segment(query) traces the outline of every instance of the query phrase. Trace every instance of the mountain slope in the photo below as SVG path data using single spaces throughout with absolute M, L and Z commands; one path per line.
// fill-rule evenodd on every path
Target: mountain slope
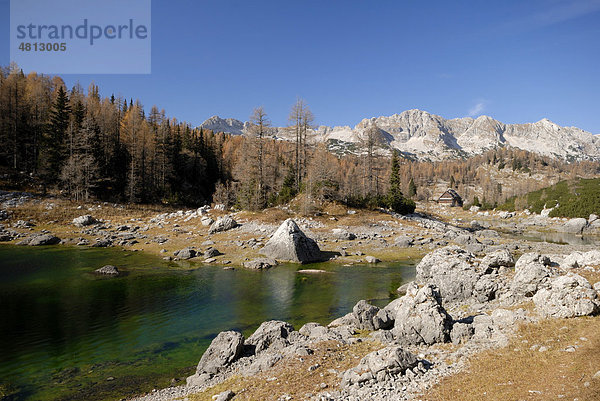
M 321 126 L 310 132 L 310 140 L 314 142 L 325 142 L 335 143 L 337 147 L 342 143 L 359 143 L 368 127 L 374 124 L 380 129 L 388 145 L 407 155 L 422 159 L 437 160 L 476 155 L 497 147 L 508 146 L 525 150 L 546 156 L 567 160 L 600 160 L 600 139 L 592 134 L 575 127 L 562 127 L 546 119 L 534 123 L 520 124 L 505 124 L 487 116 L 481 116 L 475 119 L 467 117 L 448 120 L 421 110 L 410 110 L 397 114 L 361 120 L 354 128 L 347 126 L 333 127 Z M 214 116 L 204 122 L 201 127 L 221 132 L 226 132 L 236 135 L 249 134 L 249 124 L 233 119 L 224 119 Z M 273 137 L 291 141 L 292 137 L 286 128 L 274 127 L 272 131 Z

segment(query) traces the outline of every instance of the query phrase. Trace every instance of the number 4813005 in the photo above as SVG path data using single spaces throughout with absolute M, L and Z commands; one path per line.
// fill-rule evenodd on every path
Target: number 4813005
M 26 52 L 33 51 L 38 51 L 42 52 L 45 51 L 49 52 L 54 51 L 56 52 L 61 51 L 66 51 L 67 47 L 66 48 L 66 43 L 53 43 L 49 42 L 47 43 L 40 42 L 42 43 L 32 43 L 22 42 L 19 47 L 19 50 Z

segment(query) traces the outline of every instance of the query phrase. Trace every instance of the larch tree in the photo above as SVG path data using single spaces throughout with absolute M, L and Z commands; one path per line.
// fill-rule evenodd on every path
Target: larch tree
M 257 198 L 256 202 L 258 210 L 265 207 L 267 202 L 266 195 L 265 170 L 264 166 L 265 154 L 264 139 L 267 134 L 268 127 L 270 127 L 270 122 L 263 107 L 261 106 L 255 108 L 250 118 L 251 127 L 252 133 L 254 136 L 253 140 L 255 145 L 257 170 L 257 175 L 256 179 L 257 187 Z
M 301 187 L 301 183 L 304 176 L 307 163 L 306 159 L 307 153 L 307 135 L 312 126 L 315 117 L 303 99 L 298 98 L 296 102 L 292 107 L 289 117 L 290 127 L 295 137 L 295 156 L 294 160 L 296 192 L 299 192 Z

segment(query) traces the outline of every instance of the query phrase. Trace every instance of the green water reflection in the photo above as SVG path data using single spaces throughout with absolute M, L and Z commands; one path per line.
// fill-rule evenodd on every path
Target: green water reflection
M 289 321 L 297 328 L 309 321 L 325 323 L 348 312 L 359 299 L 368 299 L 379 305 L 387 304 L 401 282 L 414 278 L 414 265 L 407 263 L 380 264 L 376 266 L 343 266 L 332 264 L 310 265 L 329 273 L 314 275 L 297 273 L 298 265 L 283 265 L 266 272 L 256 272 L 239 269 L 227 271 L 219 267 L 202 267 L 190 270 L 149 255 L 110 249 L 84 249 L 64 247 L 33 248 L 0 246 L 0 306 L 3 316 L 0 326 L 0 398 L 8 400 L 37 399 L 114 399 L 168 385 L 172 378 L 183 378 L 190 373 L 213 337 L 222 330 L 237 329 L 248 335 L 264 320 L 277 319 Z M 106 264 L 116 264 L 126 275 L 116 278 L 97 277 L 89 272 Z

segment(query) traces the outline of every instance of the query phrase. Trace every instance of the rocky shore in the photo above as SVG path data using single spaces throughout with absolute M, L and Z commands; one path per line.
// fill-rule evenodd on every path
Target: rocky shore
M 547 319 L 579 318 L 600 312 L 600 252 L 580 234 L 597 235 L 600 224 L 596 215 L 585 219 L 552 219 L 546 214 L 471 211 L 425 206 L 420 213 L 403 216 L 380 211 L 357 211 L 341 208 L 310 217 L 300 217 L 285 208 L 271 209 L 260 215 L 226 210 L 219 205 L 184 211 L 132 216 L 117 205 L 75 206 L 62 205 L 61 218 L 56 218 L 57 201 L 41 200 L 27 194 L 2 193 L 0 241 L 26 246 L 65 244 L 89 247 L 119 246 L 126 250 L 153 252 L 176 265 L 194 269 L 204 264 L 223 265 L 223 269 L 240 268 L 262 270 L 275 267 L 278 263 L 330 261 L 349 265 L 423 257 L 416 267 L 416 280 L 397 289 L 401 296 L 381 309 L 361 299 L 350 313 L 323 326 L 312 322 L 296 329 L 283 321 L 266 321 L 248 338 L 233 330 L 220 333 L 213 341 L 185 385 L 154 391 L 135 400 L 199 399 L 197 393 L 219 400 L 256 399 L 255 388 L 245 379 L 288 388 L 271 399 L 346 400 L 409 400 L 424 394 L 443 379 L 468 367 L 470 358 L 486 350 L 506 347 L 522 324 L 536 324 Z M 539 241 L 535 233 L 568 235 L 562 243 Z M 96 273 L 118 277 L 119 271 L 116 266 L 99 267 Z M 288 374 L 314 386 L 292 386 L 293 379 L 278 379 Z M 307 268 L 302 270 L 320 275 L 325 271 Z
M 381 309 L 362 300 L 355 305 L 352 312 L 324 326 L 314 323 L 307 323 L 296 331 L 290 324 L 280 321 L 266 321 L 248 338 L 235 331 L 222 332 L 213 341 L 200 360 L 195 374 L 187 379 L 187 385 L 157 391 L 135 400 L 171 400 L 204 391 L 233 377 L 252 377 L 262 381 L 276 367 L 311 355 L 320 344 L 326 343 L 331 347 L 352 346 L 362 342 L 371 342 L 376 349 L 357 361 L 353 367 L 343 370 L 317 364 L 308 367 L 316 373 L 326 371 L 337 376 L 337 387 L 323 386 L 322 390 L 297 395 L 283 394 L 271 399 L 344 400 L 408 400 L 421 395 L 446 376 L 457 373 L 468 364 L 468 358 L 487 349 L 506 346 L 520 324 L 550 318 L 566 319 L 594 315 L 600 313 L 599 282 L 592 285 L 583 275 L 599 272 L 600 251 L 575 252 L 568 255 L 525 253 L 515 261 L 512 253 L 506 249 L 495 251 L 481 258 L 456 246 L 448 246 L 429 253 L 417 266 L 416 280 L 400 289 L 406 293 Z M 253 399 L 251 395 L 239 390 L 232 381 L 232 387 L 214 395 L 217 400 Z M 565 349 L 576 345 L 562 344 Z

